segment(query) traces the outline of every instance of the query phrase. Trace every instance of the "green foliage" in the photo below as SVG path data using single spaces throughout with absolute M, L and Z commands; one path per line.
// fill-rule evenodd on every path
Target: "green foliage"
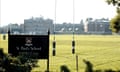
M 93 72 L 93 66 L 91 62 L 84 59 L 83 58 L 83 62 L 87 65 L 86 66 L 85 72 Z
M 109 4 L 107 5 L 113 4 L 111 5 L 115 6 L 119 7 L 120 5 L 120 0 L 107 0 L 105 1 Z
M 116 7 L 117 16 L 115 16 L 112 20 L 111 18 L 110 24 L 110 28 L 112 31 L 113 32 L 118 33 L 120 30 L 120 7 L 119 9 L 120 5 L 120 0 L 107 0 L 105 1 L 109 4 L 107 5 L 111 5 L 111 4 Z
M 0 48 L 0 72 L 31 72 L 33 66 L 34 68 L 37 62 L 37 60 L 30 59 L 22 56 L 15 57 L 8 54 L 4 54 L 3 50 L 4 49 Z
M 62 65 L 61 68 L 60 66 L 61 72 L 70 72 L 70 71 L 66 65 Z
M 120 30 L 120 15 L 119 14 L 116 16 L 112 19 L 111 18 L 110 25 L 110 29 L 114 32 L 118 33 Z

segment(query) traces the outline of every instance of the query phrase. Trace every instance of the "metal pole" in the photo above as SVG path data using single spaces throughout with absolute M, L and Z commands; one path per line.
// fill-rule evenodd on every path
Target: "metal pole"
M 75 42 L 74 31 L 75 33 L 74 28 L 74 26 L 75 22 L 74 24 L 75 18 L 75 3 L 74 5 L 75 1 L 73 0 L 73 34 L 72 47 L 72 54 L 76 53 L 75 52 Z
M 77 72 L 78 72 L 78 55 L 76 55 L 76 68 Z
M 47 65 L 47 72 L 49 72 L 49 47 L 48 49 L 48 54 Z M 48 38 L 50 34 L 50 33 L 49 29 L 48 32 Z M 49 43 L 49 40 L 48 41 Z
M 54 36 L 53 40 L 54 38 L 53 45 L 53 49 L 52 52 L 54 53 L 52 53 L 54 57 L 56 54 L 56 44 L 55 35 L 55 31 L 56 19 L 56 14 L 57 4 L 57 0 L 55 0 L 55 13 L 54 17 L 55 15 L 54 26 L 53 24 L 54 29 L 53 34 L 54 32 Z
M 47 72 L 49 72 L 49 58 L 48 56 L 47 63 Z
M 75 22 L 74 24 L 75 20 L 75 1 L 73 0 L 73 42 L 74 40 L 74 26 Z
M 55 18 L 54 16 L 55 21 L 54 19 L 54 26 L 53 24 L 54 28 L 54 42 L 55 40 L 55 30 L 56 20 L 56 16 L 57 4 L 57 0 L 55 0 L 55 16 L 54 14 Z

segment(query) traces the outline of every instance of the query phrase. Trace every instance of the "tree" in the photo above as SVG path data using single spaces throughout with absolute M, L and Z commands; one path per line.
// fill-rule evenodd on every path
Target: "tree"
M 1 49 L 0 47 L 0 72 L 31 72 L 31 71 L 33 67 L 37 67 L 37 64 L 38 60 L 36 59 L 27 58 L 24 56 L 19 56 L 15 57 L 10 54 L 5 54 L 2 47 Z
M 110 24 L 110 28 L 112 31 L 113 32 L 118 33 L 120 30 L 120 0 L 107 0 L 105 1 L 109 4 L 107 5 L 114 5 L 112 6 L 116 7 L 116 11 L 117 15 L 115 17 L 111 19 Z

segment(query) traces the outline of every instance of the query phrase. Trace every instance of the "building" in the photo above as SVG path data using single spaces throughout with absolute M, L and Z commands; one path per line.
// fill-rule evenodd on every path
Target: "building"
M 111 30 L 109 28 L 109 20 L 107 19 L 102 19 L 104 18 L 100 19 L 98 19 L 92 20 L 94 19 L 87 20 L 89 19 L 86 20 L 87 22 L 86 21 L 87 25 L 86 23 L 87 28 L 86 26 L 87 30 L 86 32 L 90 34 L 112 34 Z
M 33 17 L 29 19 L 25 19 L 23 24 L 17 25 L 19 24 L 10 24 L 7 26 L 1 27 L 0 29 L 1 33 L 5 33 L 8 32 L 8 28 L 9 30 L 10 28 L 11 32 L 16 33 L 31 34 L 47 34 L 48 30 L 49 30 L 51 34 L 73 34 L 73 32 L 76 34 L 112 34 L 112 32 L 109 28 L 109 19 L 104 19 L 106 18 L 99 19 L 87 18 L 85 22 L 84 23 L 82 19 L 80 22 L 81 23 L 76 23 L 74 24 L 70 23 L 54 24 L 52 19 L 45 19 L 42 17 L 40 17 L 34 18 Z
M 83 28 L 83 24 L 74 24 L 68 23 L 64 23 L 62 24 L 56 24 L 55 27 L 55 33 L 58 34 L 72 34 L 74 32 L 76 34 L 78 34 L 83 33 L 84 29 Z
M 41 16 L 40 18 L 36 18 L 26 19 L 24 21 L 24 28 L 23 26 L 24 30 L 24 33 L 35 34 L 46 34 L 47 31 L 50 30 L 50 32 L 53 32 L 53 28 L 52 30 L 53 26 L 53 20 L 49 19 L 43 19 Z

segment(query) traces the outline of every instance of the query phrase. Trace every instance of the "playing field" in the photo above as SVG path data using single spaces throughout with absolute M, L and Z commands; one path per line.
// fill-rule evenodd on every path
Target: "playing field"
M 109 69 L 116 70 L 120 70 L 120 40 L 120 36 L 100 35 L 75 35 L 75 39 L 76 45 L 75 50 L 76 54 L 72 54 L 72 44 L 71 46 L 72 39 L 72 35 L 56 35 L 56 44 L 57 42 L 56 49 L 56 56 L 52 56 L 52 45 L 53 37 L 51 34 L 50 39 L 50 68 L 50 72 L 60 72 L 60 66 L 62 65 L 66 65 L 71 71 L 72 72 L 76 72 L 76 55 L 78 55 L 78 67 L 79 72 L 84 72 L 86 64 L 83 62 L 83 59 L 90 61 L 93 65 L 94 66 L 94 70 L 98 70 L 99 69 L 104 70 Z M 34 71 L 43 72 L 46 70 L 46 60 L 39 60 L 39 63 L 37 63 L 41 66 L 32 70 Z M 8 40 L 2 40 L 2 35 L 0 35 L 0 47 L 4 48 L 4 51 L 7 52 L 8 44 L 7 45 Z M 13 44 L 14 46 L 14 43 Z

